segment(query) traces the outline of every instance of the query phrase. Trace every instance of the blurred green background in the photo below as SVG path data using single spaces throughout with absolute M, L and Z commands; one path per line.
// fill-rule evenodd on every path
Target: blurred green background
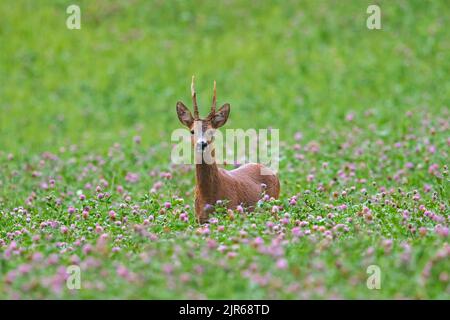
M 170 132 L 180 126 L 175 113 L 175 102 L 181 99 L 191 107 L 189 87 L 191 75 L 196 74 L 201 112 L 206 115 L 210 105 L 213 79 L 218 81 L 218 103 L 231 102 L 232 110 L 228 128 L 280 128 L 281 139 L 290 139 L 297 129 L 312 137 L 318 133 L 313 128 L 347 126 L 343 119 L 348 112 L 372 109 L 379 124 L 396 122 L 396 115 L 406 110 L 427 109 L 438 112 L 449 103 L 450 43 L 450 1 L 399 0 L 393 1 L 290 1 L 65 1 L 59 0 L 21 1 L 0 1 L 0 149 L 9 152 L 52 150 L 68 144 L 76 144 L 85 149 L 106 150 L 112 143 L 129 141 L 134 134 L 142 135 L 143 144 L 152 145 L 162 142 L 170 142 Z M 366 28 L 367 8 L 371 4 L 380 4 L 382 15 L 382 30 L 370 30 Z M 66 29 L 66 7 L 74 3 L 81 7 L 82 30 Z

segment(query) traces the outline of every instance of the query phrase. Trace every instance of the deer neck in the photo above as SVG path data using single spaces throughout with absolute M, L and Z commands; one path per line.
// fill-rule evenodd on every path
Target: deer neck
M 210 164 L 203 162 L 199 164 L 196 164 L 196 185 L 198 194 L 207 202 L 215 202 L 215 196 L 217 196 L 220 185 L 220 175 L 219 170 L 215 161 Z M 215 203 L 209 203 L 213 205 Z

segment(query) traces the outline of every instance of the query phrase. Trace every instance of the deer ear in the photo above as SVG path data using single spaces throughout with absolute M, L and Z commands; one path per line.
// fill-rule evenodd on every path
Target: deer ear
M 230 113 L 230 105 L 227 103 L 226 103 L 214 114 L 211 120 L 212 125 L 214 128 L 218 128 L 222 126 L 226 123 Z
M 182 102 L 178 101 L 176 107 L 178 117 L 181 123 L 186 126 L 190 128 L 192 125 L 194 121 L 193 117 L 190 111 L 189 110 Z

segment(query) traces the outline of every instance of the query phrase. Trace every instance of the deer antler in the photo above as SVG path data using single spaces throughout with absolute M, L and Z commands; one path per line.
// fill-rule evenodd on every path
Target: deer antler
M 216 81 L 214 81 L 213 94 L 212 104 L 210 113 L 208 114 L 208 118 L 211 118 L 215 115 L 216 111 Z
M 216 81 L 214 80 L 213 97 L 211 110 L 211 114 L 215 114 L 216 110 Z
M 194 85 L 194 81 L 195 77 L 193 76 L 192 75 L 191 89 L 191 93 L 193 102 L 194 112 L 194 120 L 199 120 L 199 115 L 197 102 L 195 89 Z

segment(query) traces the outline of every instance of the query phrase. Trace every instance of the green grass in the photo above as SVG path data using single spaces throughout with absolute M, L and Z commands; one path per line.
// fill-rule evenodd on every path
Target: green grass
M 447 1 L 375 1 L 382 10 L 382 30 L 366 29 L 367 8 L 373 1 L 232 1 L 77 1 L 81 8 L 82 30 L 66 29 L 66 1 L 29 1 L 0 2 L 0 298 L 289 298 L 383 298 L 450 298 L 448 236 L 441 230 L 449 227 L 448 165 L 450 81 L 450 8 Z M 208 234 L 195 222 L 192 209 L 194 170 L 170 164 L 170 133 L 181 126 L 174 111 L 177 99 L 190 106 L 190 77 L 195 73 L 201 114 L 207 115 L 215 79 L 217 83 L 219 104 L 230 102 L 232 111 L 226 128 L 280 128 L 281 149 L 280 176 L 282 187 L 281 199 L 262 203 L 255 213 L 234 217 L 218 207 L 218 224 L 210 224 Z M 82 290 L 70 291 L 65 287 L 64 268 L 74 263 L 82 266 Z M 369 290 L 366 285 L 368 265 L 378 265 L 382 273 L 381 290 Z M 112 197 L 99 200 L 95 188 L 104 178 L 109 183 L 101 189 Z M 295 236 L 297 223 L 308 222 L 301 237 Z M 140 175 L 135 184 L 125 179 L 128 172 Z M 89 205 L 89 218 L 76 218 Z M 182 222 L 178 216 L 186 210 L 190 222 Z M 158 180 L 163 184 L 155 193 L 149 191 Z M 57 221 L 55 228 L 40 226 L 47 221 Z M 112 208 L 118 216 L 114 222 L 107 214 Z M 344 224 L 349 231 L 334 231 L 338 224 Z M 160 178 L 161 172 L 171 172 L 172 179 Z M 274 205 L 283 207 L 277 215 L 271 213 Z M 140 145 L 132 142 L 135 135 L 143 137 Z M 165 202 L 171 202 L 171 209 L 160 211 Z M 105 245 L 99 239 L 99 234 L 108 234 Z M 260 248 L 254 244 L 256 237 L 264 241 Z M 303 138 L 297 141 L 293 135 L 301 131 Z M 77 191 L 86 195 L 86 200 L 80 201 Z M 317 153 L 310 149 L 314 143 L 320 147 Z M 298 204 L 288 204 L 294 194 Z M 126 189 L 122 194 L 117 191 L 119 184 Z M 76 212 L 69 215 L 68 207 L 74 207 Z M 408 210 L 409 218 L 403 218 L 403 210 Z M 276 229 L 265 226 L 271 220 Z M 103 231 L 90 230 L 100 225 Z M 276 266 L 285 262 L 285 270 Z M 433 221 L 428 212 L 438 216 Z

